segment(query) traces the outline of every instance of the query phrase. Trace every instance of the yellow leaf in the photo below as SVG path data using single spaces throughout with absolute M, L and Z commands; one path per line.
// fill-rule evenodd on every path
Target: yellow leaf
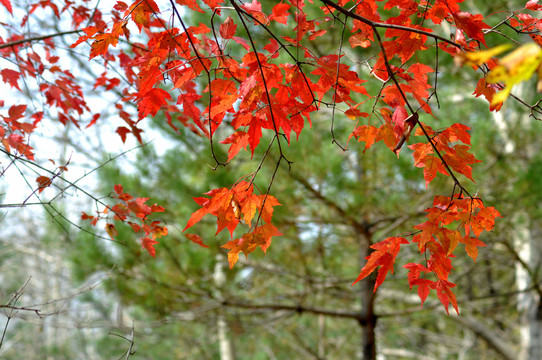
M 493 57 L 509 49 L 513 45 L 509 44 L 504 44 L 494 48 L 482 51 L 472 52 L 464 52 L 455 57 L 454 62 L 455 60 L 456 65 L 460 66 L 465 64 L 473 66 L 478 66 L 483 64 L 490 60 Z
M 493 69 L 487 76 L 487 81 L 490 83 L 504 82 L 505 88 L 494 96 L 492 101 L 492 105 L 505 101 L 510 93 L 513 86 L 521 82 L 529 79 L 542 64 L 542 50 L 536 43 L 531 43 L 522 46 L 515 50 L 498 61 L 498 66 Z

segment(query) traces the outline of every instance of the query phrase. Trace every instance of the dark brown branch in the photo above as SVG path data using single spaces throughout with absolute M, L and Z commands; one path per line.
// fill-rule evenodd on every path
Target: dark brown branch
M 254 304 L 242 302 L 238 302 L 234 300 L 223 300 L 220 305 L 230 307 L 257 310 L 271 310 L 278 311 L 282 310 L 296 312 L 300 314 L 305 313 L 341 318 L 352 319 L 357 321 L 364 324 L 367 320 L 360 315 L 358 311 L 334 310 L 322 308 L 308 307 L 301 305 L 271 304 Z
M 265 76 L 263 70 L 263 66 L 260 61 L 256 47 L 254 41 L 242 15 L 243 13 L 239 7 L 234 0 L 230 0 L 230 2 L 235 9 L 238 14 L 241 21 L 247 33 L 248 38 L 251 44 L 252 49 L 256 55 L 255 57 L 258 65 L 258 69 L 260 73 L 264 87 L 269 109 L 269 112 L 273 126 L 275 134 L 277 138 L 277 143 L 279 150 L 281 158 L 279 161 L 284 158 L 284 154 L 280 140 L 279 135 L 278 129 L 272 105 L 270 94 Z M 285 160 L 289 162 L 286 158 Z
M 339 54 L 337 62 L 336 73 L 335 84 L 333 85 L 334 93 L 332 101 L 332 112 L 331 127 L 330 131 L 332 136 L 332 143 L 336 144 L 342 151 L 346 151 L 345 147 L 344 147 L 336 140 L 334 128 L 337 93 L 337 88 L 339 85 L 339 79 L 341 60 L 341 56 L 343 44 L 343 40 L 346 29 L 346 20 L 343 24 L 339 45 L 338 54 Z
M 263 23 L 258 19 L 251 14 L 247 12 L 240 8 L 236 8 L 237 11 L 241 11 L 244 15 L 248 17 L 261 26 L 279 45 L 279 51 L 281 48 L 285 50 L 288 55 L 294 60 L 296 61 L 297 68 L 298 68 L 303 78 L 308 90 L 311 94 L 311 96 L 315 105 L 318 106 L 318 102 L 311 87 L 308 82 L 306 75 L 301 67 L 302 62 L 299 62 L 298 57 L 294 56 L 288 49 L 286 45 L 284 45 L 280 37 L 276 35 Z
M 209 136 L 212 156 L 216 163 L 216 166 L 212 169 L 215 170 L 221 165 L 225 167 L 227 163 L 219 161 L 215 153 L 214 148 L 213 135 L 211 114 L 212 100 L 212 91 L 210 69 L 209 70 L 203 61 L 203 57 L 199 53 L 190 33 L 187 28 L 173 0 L 170 0 L 174 13 L 181 25 L 189 40 L 190 46 L 194 52 L 198 60 L 206 73 L 209 90 L 209 103 L 208 110 L 209 132 Z M 173 38 L 179 47 L 182 48 L 175 38 Z M 188 54 L 187 58 L 191 56 Z
M 22 39 L 14 41 L 8 43 L 0 44 L 0 49 L 11 47 L 22 44 L 26 42 L 32 42 L 44 40 L 49 38 L 67 35 L 77 33 L 78 33 L 82 30 L 70 30 L 72 31 L 68 31 L 52 34 L 46 35 L 27 38 Z
M 9 309 L 13 311 L 25 311 L 34 312 L 37 316 L 41 318 L 42 316 L 39 309 L 30 308 L 26 307 L 20 307 L 9 305 L 0 305 L 0 308 Z
M 399 25 L 376 22 L 372 21 L 345 8 L 335 3 L 330 0 L 320 0 L 325 4 L 332 7 L 342 13 L 350 17 L 360 21 L 374 28 L 385 28 L 408 31 L 428 36 L 439 40 L 461 49 L 461 45 L 453 41 L 433 33 L 418 29 Z

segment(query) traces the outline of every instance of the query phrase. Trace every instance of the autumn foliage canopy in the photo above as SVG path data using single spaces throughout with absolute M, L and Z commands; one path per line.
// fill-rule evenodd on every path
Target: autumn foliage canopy
M 311 128 L 311 116 L 323 109 L 332 110 L 329 139 L 343 149 L 362 145 L 367 152 L 374 146 L 385 146 L 399 157 L 406 146 L 428 189 L 436 176 L 450 177 L 454 184 L 447 195 L 437 195 L 425 211 L 424 223 L 412 224 L 412 231 L 375 242 L 356 283 L 377 270 L 375 291 L 392 271 L 401 246 L 418 246 L 419 262 L 406 264 L 409 287 L 417 290 L 422 304 L 433 289 L 447 311 L 450 304 L 459 312 L 451 278 L 454 251 L 460 246 L 476 262 L 482 232 L 492 230 L 499 212 L 470 191 L 467 184 L 474 181 L 471 167 L 479 162 L 471 151 L 470 127 L 458 123 L 442 129 L 433 122 L 438 116 L 438 62 L 450 57 L 472 75 L 472 94 L 486 98 L 489 110 L 499 111 L 505 101 L 520 101 L 534 118 L 542 114 L 540 103 L 528 104 L 514 95 L 514 85 L 537 76 L 542 79 L 541 23 L 539 1 L 517 2 L 517 9 L 495 14 L 472 14 L 462 0 L 362 0 L 296 0 L 243 2 L 239 0 L 111 1 L 111 14 L 103 14 L 96 8 L 88 7 L 88 1 L 41 1 L 33 3 L 21 19 L 21 29 L 31 16 L 50 13 L 58 19 L 69 19 L 72 28 L 64 32 L 25 38 L 12 29 L 8 38 L 0 38 L 0 54 L 15 66 L 0 69 L 1 79 L 15 92 L 23 92 L 22 83 L 33 80 L 60 122 L 86 129 L 102 120 L 86 101 L 86 92 L 96 90 L 119 97 L 116 107 L 118 118 L 117 133 L 124 142 L 130 135 L 143 142 L 144 119 L 161 115 L 172 129 L 180 133 L 183 127 L 209 141 L 210 155 L 218 167 L 233 161 L 242 150 L 254 157 L 257 147 L 265 148 L 261 160 L 277 163 L 267 189 L 258 189 L 254 183 L 262 164 L 230 186 L 214 189 L 194 199 L 199 207 L 188 220 L 184 229 L 186 238 L 206 247 L 204 238 L 187 232 L 205 216 L 216 216 L 217 234 L 226 229 L 232 239 L 222 246 L 227 249 L 230 268 L 237 263 L 240 252 L 247 256 L 258 248 L 266 252 L 274 238 L 283 234 L 273 223 L 274 208 L 280 205 L 280 196 L 273 194 L 272 182 L 279 167 L 292 165 L 284 150 Z M 149 199 L 133 197 L 119 184 L 112 189 L 111 202 L 98 202 L 99 211 L 81 216 L 93 225 L 102 223 L 111 239 L 117 235 L 116 222 L 124 222 L 141 235 L 142 246 L 154 257 L 157 239 L 167 234 L 167 226 L 150 215 L 168 210 L 145 202 Z M 34 161 L 34 153 L 45 149 L 33 149 L 31 133 L 50 122 L 42 110 L 8 97 L 0 99 L 3 108 L 0 135 L 2 145 L 13 161 Z M 59 59 L 55 38 L 75 33 L 71 48 L 89 55 L 85 61 L 98 61 L 104 68 L 89 89 Z M 36 191 L 41 192 L 60 178 L 67 169 L 63 164 L 36 179 Z M 330 32 L 338 32 L 343 36 L 334 53 L 321 55 L 314 51 Z M 336 139 L 333 124 L 348 118 L 352 126 L 348 139 Z M 500 27 L 512 28 L 521 44 L 515 44 L 500 35 Z M 216 147 L 228 148 L 227 160 L 216 156 Z M 10 0 L 0 0 L 9 13 L 16 14 Z M 542 80 L 538 80 L 538 91 L 542 91 Z

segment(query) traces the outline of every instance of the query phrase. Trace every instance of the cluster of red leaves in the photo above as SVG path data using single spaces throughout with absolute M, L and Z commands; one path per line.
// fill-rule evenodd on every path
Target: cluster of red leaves
M 488 77 L 498 66 L 496 59 L 492 57 L 478 63 L 470 61 L 473 68 L 479 68 L 482 62 L 486 68 L 484 77 L 480 78 L 473 93 L 476 97 L 480 96 L 484 96 L 490 104 L 490 111 L 499 111 L 503 104 L 502 101 L 494 100 L 495 94 L 500 90 L 504 90 L 502 84 L 492 82 L 488 81 Z M 528 13 L 520 12 L 515 12 L 508 23 L 512 27 L 519 33 L 523 33 L 528 34 L 535 43 L 542 47 L 542 22 L 537 18 Z M 442 47 L 456 57 L 457 62 L 462 63 L 472 54 L 458 51 L 458 49 L 447 47 L 447 48 Z M 455 40 L 462 45 L 463 50 L 469 52 L 477 50 L 477 46 L 471 42 L 467 42 L 462 34 Z M 525 6 L 525 10 L 536 11 L 542 11 L 542 5 L 538 4 L 538 0 L 529 0 Z M 514 63 L 505 65 L 508 71 L 513 71 L 521 66 L 521 59 L 513 59 Z M 539 70 L 539 81 L 538 92 L 542 91 L 542 70 Z M 509 77 L 514 76 L 508 73 Z
M 20 35 L 15 34 L 5 39 L 0 38 L 0 45 L 14 44 L 0 49 L 0 56 L 7 58 L 12 55 L 17 65 L 17 70 L 6 68 L 0 70 L 1 79 L 13 89 L 26 95 L 19 83 L 22 78 L 25 82 L 29 78 L 35 79 L 39 86 L 39 91 L 43 94 L 45 103 L 51 110 L 55 110 L 58 121 L 66 126 L 70 122 L 79 128 L 79 119 L 83 114 L 91 112 L 85 101 L 83 91 L 76 78 L 69 70 L 63 70 L 59 64 L 59 56 L 53 55 L 57 48 L 51 39 L 44 39 L 41 52 L 28 47 L 29 42 L 23 42 L 24 38 Z M 28 112 L 27 105 L 11 105 L 8 116 L 2 116 L 3 121 L 0 131 L 2 143 L 8 152 L 13 149 L 30 160 L 34 160 L 34 153 L 27 137 L 37 126 L 41 121 L 44 115 L 43 111 Z M 76 14 L 81 13 L 74 2 L 68 2 L 61 10 L 49 0 L 42 0 L 39 2 L 31 5 L 29 12 L 23 19 L 21 26 L 24 27 L 29 15 L 39 8 L 50 8 L 58 19 L 64 12 Z M 74 15 L 74 25 L 89 19 L 89 15 L 79 14 L 79 21 Z M 2 4 L 12 13 L 12 6 L 9 0 L 2 0 Z M 18 122 L 23 117 L 31 119 L 31 123 Z M 92 117 L 92 122 L 96 121 L 100 115 L 95 113 Z M 98 10 L 95 15 L 97 20 L 101 16 Z M 4 107 L 4 99 L 0 99 L 0 106 Z
M 413 237 L 412 242 L 417 244 L 421 254 L 425 254 L 426 265 L 411 263 L 404 266 L 409 270 L 409 287 L 418 286 L 418 293 L 423 305 L 431 289 L 436 290 L 437 296 L 447 310 L 450 302 L 458 313 L 457 301 L 452 289 L 455 285 L 447 279 L 452 269 L 451 257 L 459 242 L 463 244 L 468 255 L 475 261 L 480 247 L 486 245 L 478 239 L 482 231 L 492 231 L 496 217 L 501 215 L 492 207 L 485 207 L 480 198 L 456 196 L 452 197 L 435 196 L 433 207 L 426 209 L 428 221 L 413 227 L 419 232 Z M 429 136 L 429 142 L 416 143 L 408 146 L 413 152 L 416 167 L 424 168 L 424 176 L 427 186 L 439 173 L 450 176 L 449 170 L 463 175 L 473 181 L 471 164 L 479 162 L 469 153 L 471 141 L 467 125 L 455 124 L 437 133 L 427 125 L 420 123 L 414 135 Z M 371 246 L 375 251 L 367 257 L 368 261 L 354 283 L 366 277 L 379 267 L 375 290 L 382 284 L 388 272 L 393 272 L 393 266 L 401 245 L 411 243 L 403 237 L 391 237 Z M 436 280 L 425 279 L 426 273 L 433 273 Z M 424 277 L 420 278 L 421 273 Z
M 0 55 L 6 58 L 13 56 L 17 65 L 17 70 L 6 68 L 0 70 L 1 80 L 13 89 L 23 93 L 20 84 L 21 79 L 34 78 L 39 85 L 39 90 L 43 96 L 44 104 L 49 107 L 50 114 L 56 117 L 62 125 L 74 124 L 78 128 L 81 119 L 89 114 L 87 127 L 92 126 L 100 117 L 99 113 L 93 114 L 86 102 L 83 89 L 76 78 L 69 70 L 61 68 L 60 57 L 53 55 L 57 49 L 55 44 L 51 38 L 45 38 L 39 48 L 29 47 L 30 42 L 25 42 L 23 37 L 15 34 L 5 39 L 0 38 Z M 28 20 L 28 16 L 39 9 L 50 9 L 59 20 L 64 14 L 69 14 L 75 29 L 83 23 L 93 23 L 84 29 L 86 36 L 81 37 L 80 41 L 94 39 L 90 58 L 100 55 L 105 57 L 109 61 L 115 61 L 114 57 L 107 54 L 109 45 L 116 45 L 121 33 L 127 37 L 129 33 L 125 26 L 126 22 L 115 24 L 110 32 L 101 31 L 107 28 L 107 23 L 102 20 L 102 12 L 98 9 L 89 9 L 80 3 L 69 1 L 61 8 L 49 0 L 42 0 L 29 6 L 29 11 L 22 21 L 22 29 Z M 157 221 L 147 221 L 147 216 L 154 212 L 165 211 L 161 206 L 147 206 L 145 198 L 136 198 L 124 193 L 120 185 L 115 187 L 115 196 L 120 202 L 112 207 L 107 207 L 95 216 L 83 214 L 82 219 L 91 221 L 94 226 L 100 219 L 108 219 L 113 213 L 113 220 L 122 221 L 130 225 L 135 233 L 143 233 L 142 246 L 154 257 L 156 239 L 167 234 L 167 228 Z M 14 152 L 30 160 L 34 161 L 34 150 L 28 142 L 30 134 L 34 131 L 44 116 L 43 110 L 29 113 L 27 105 L 11 105 L 7 115 L 1 113 L 0 140 L 7 152 Z M 121 82 L 118 78 L 109 76 L 105 71 L 95 82 L 94 89 L 102 85 L 106 91 L 115 90 Z M 130 129 L 123 127 L 116 131 L 122 136 L 131 131 L 139 139 L 140 130 L 136 126 L 137 122 L 132 120 L 127 112 L 120 111 L 120 115 L 129 125 Z M 41 193 L 53 183 L 54 177 L 41 175 L 36 178 L 37 192 Z M 144 23 L 145 17 L 141 11 L 134 9 L 139 7 L 135 1 L 131 15 Z M 108 234 L 113 238 L 119 233 L 113 224 L 107 223 L 105 227 Z M 11 14 L 13 10 L 10 0 L 1 0 L 0 2 Z M 129 68 L 127 57 L 122 54 L 118 57 Z M 59 172 L 67 170 L 65 166 L 60 166 Z M 4 107 L 4 99 L 0 99 L 0 106 Z M 114 9 L 122 8 L 122 4 L 117 4 Z M 117 104 L 117 108 L 123 109 L 122 104 Z M 131 71 L 126 71 L 127 77 Z M 31 120 L 25 122 L 23 118 Z M 114 16 L 119 16 L 115 11 Z M 133 76 L 128 78 L 133 81 Z
M 282 235 L 275 226 L 271 224 L 274 206 L 280 205 L 276 198 L 270 195 L 254 194 L 254 185 L 245 181 L 241 181 L 230 189 L 226 188 L 219 188 L 206 193 L 207 197 L 193 198 L 202 207 L 193 213 L 183 231 L 200 221 L 205 215 L 209 214 L 217 217 L 217 234 L 227 228 L 233 240 L 222 246 L 229 250 L 228 259 L 231 268 L 235 265 L 241 251 L 247 256 L 259 246 L 264 253 L 271 243 L 271 237 Z M 251 229 L 238 239 L 233 239 L 234 232 L 241 221 Z M 199 236 L 192 234 L 186 234 L 187 238 L 205 247 Z M 252 226 L 252 222 L 256 216 L 255 226 Z
M 429 142 L 416 143 L 408 146 L 414 151 L 413 155 L 415 162 L 415 166 L 424 169 L 424 178 L 426 182 L 426 187 L 435 177 L 437 172 L 445 175 L 450 176 L 445 164 L 454 172 L 462 174 L 473 182 L 471 165 L 480 162 L 469 152 L 471 148 L 470 135 L 467 131 L 471 128 L 461 124 L 455 124 L 441 131 L 437 132 L 427 125 L 420 123 L 421 128 L 417 128 L 415 135 L 425 136 L 427 134 L 430 138 Z M 439 152 L 440 156 L 436 154 L 435 149 Z
M 467 254 L 475 261 L 478 254 L 478 248 L 486 245 L 478 238 L 483 231 L 491 231 L 494 226 L 496 217 L 500 217 L 499 211 L 492 207 L 486 207 L 480 198 L 467 198 L 457 195 L 451 198 L 444 196 L 436 196 L 432 207 L 425 210 L 427 221 L 413 227 L 418 231 L 411 242 L 417 244 L 419 251 L 425 258 L 424 264 L 420 263 L 409 263 L 403 266 L 409 270 L 408 279 L 410 288 L 417 286 L 422 306 L 431 290 L 435 290 L 439 299 L 448 312 L 450 302 L 458 314 L 458 307 L 455 295 L 451 289 L 456 285 L 447 279 L 452 271 L 452 258 L 458 244 L 463 244 Z M 374 251 L 367 257 L 368 261 L 360 273 L 354 284 L 366 277 L 379 267 L 375 286 L 375 291 L 384 281 L 388 272 L 393 273 L 393 266 L 401 245 L 411 243 L 403 237 L 391 237 L 371 246 Z M 432 273 L 434 281 L 426 277 Z
M 539 18 L 536 18 L 531 15 L 527 13 L 520 13 L 515 17 L 511 19 L 510 24 L 514 27 L 520 32 L 529 34 L 533 41 L 535 41 L 538 45 L 542 46 L 542 23 Z M 538 4 L 538 1 L 529 1 L 526 6 L 526 9 L 536 11 L 542 11 L 542 5 Z
M 41 120 L 43 114 L 41 112 L 33 115 L 33 122 L 29 123 L 20 121 L 24 116 L 27 106 L 28 105 L 12 105 L 8 111 L 8 116 L 0 115 L 3 121 L 0 125 L 0 140 L 5 149 L 9 153 L 13 150 L 30 160 L 34 160 L 34 155 L 33 148 L 28 143 L 27 135 L 31 134 Z M 0 72 L 4 76 L 6 68 Z M 3 100 L 0 100 L 0 105 L 3 106 Z M 15 79 L 15 85 L 18 86 Z
M 103 211 L 98 212 L 96 216 L 90 215 L 83 212 L 81 218 L 83 220 L 89 220 L 91 225 L 94 226 L 101 220 L 107 220 L 105 228 L 112 240 L 119 234 L 114 224 L 110 223 L 111 218 L 115 221 L 119 221 L 129 225 L 135 233 L 143 233 L 144 235 L 141 239 L 141 246 L 148 251 L 151 256 L 155 257 L 155 250 L 154 245 L 159 243 L 155 240 L 168 234 L 168 228 L 159 221 L 148 220 L 148 218 L 151 214 L 166 211 L 163 207 L 155 204 L 150 206 L 145 204 L 148 198 L 134 198 L 131 194 L 125 193 L 121 185 L 114 185 L 114 191 L 113 198 L 117 199 L 118 203 L 112 206 L 106 206 Z
M 365 143 L 365 151 L 380 140 L 397 155 L 411 134 L 425 136 L 426 141 L 412 144 L 415 166 L 422 168 L 427 186 L 439 173 L 456 178 L 455 172 L 473 181 L 471 165 L 478 162 L 470 152 L 470 137 L 466 126 L 456 124 L 438 132 L 420 122 L 418 112 L 433 115 L 429 102 L 436 90 L 429 77 L 436 69 L 422 62 L 426 52 L 443 51 L 457 58 L 465 52 L 474 52 L 486 45 L 485 34 L 489 28 L 482 15 L 461 11 L 460 0 L 419 1 L 415 0 L 366 0 L 359 2 L 322 0 L 321 14 L 310 20 L 306 7 L 315 5 L 303 0 L 285 0 L 277 4 L 230 1 L 231 7 L 223 7 L 224 0 L 176 0 L 172 10 L 178 29 L 163 20 L 155 0 L 116 2 L 106 23 L 100 11 L 69 0 L 61 9 L 49 0 L 41 0 L 29 6 L 30 14 L 40 8 L 52 11 L 57 18 L 69 13 L 74 27 L 85 32 L 71 47 L 90 45 L 89 59 L 102 58 L 106 69 L 95 81 L 92 88 L 120 93 L 123 98 L 114 105 L 123 124 L 115 130 L 124 142 L 130 133 L 142 143 L 140 121 L 163 111 L 171 128 L 179 132 L 179 123 L 194 133 L 211 138 L 217 134 L 227 134 L 218 143 L 229 145 L 228 163 L 247 145 L 253 155 L 266 131 L 273 136 L 282 153 L 281 140 L 289 144 L 293 133 L 298 138 L 313 114 L 322 106 L 329 106 L 360 122 L 350 135 Z M 214 189 L 195 201 L 202 207 L 192 215 L 185 229 L 199 222 L 206 213 L 217 217 L 218 232 L 227 228 L 232 238 L 226 245 L 230 266 L 235 264 L 241 251 L 247 255 L 259 247 L 265 251 L 278 230 L 271 222 L 273 207 L 280 204 L 272 195 L 253 194 L 253 184 L 242 181 L 229 188 Z M 46 104 L 57 111 L 60 123 L 79 125 L 84 114 L 91 113 L 80 86 L 70 71 L 61 69 L 52 39 L 43 40 L 44 54 L 38 55 L 20 35 L 14 35 L 0 42 L 14 44 L 0 49 L 2 56 L 16 56 L 18 70 L 4 69 L 0 72 L 3 82 L 20 91 L 19 78 L 48 76 L 49 82 L 39 82 Z M 369 94 L 360 75 L 346 56 L 317 54 L 307 44 L 325 35 L 340 13 L 348 17 L 349 46 L 377 49 L 377 55 L 369 63 L 372 76 L 383 83 L 378 94 Z M 145 205 L 146 198 L 134 199 L 117 185 L 114 192 L 119 203 L 96 216 L 82 215 L 94 224 L 110 215 L 146 235 L 142 244 L 154 256 L 153 241 L 168 230 L 156 222 L 147 223 L 147 215 L 164 209 Z M 432 207 L 444 214 L 433 219 L 431 238 L 439 245 L 451 223 L 471 224 L 474 218 L 487 212 L 480 200 L 454 197 Z M 3 146 L 31 158 L 32 150 L 24 139 L 41 119 L 42 113 L 32 114 L 32 125 L 18 121 L 26 109 L 25 105 L 13 105 L 0 128 Z M 445 272 L 434 269 L 448 268 L 450 247 L 443 246 L 446 256 L 435 250 L 437 246 L 425 236 L 424 251 L 434 251 L 433 263 L 417 268 L 420 273 L 434 272 L 439 279 L 434 283 L 422 282 L 411 269 L 411 286 L 421 286 L 422 302 L 428 289 L 434 289 L 447 307 L 444 297 L 456 307 Z M 381 284 L 406 238 L 394 237 L 374 245 L 375 249 L 362 273 L 366 275 L 381 265 L 377 285 Z M 509 20 L 512 26 L 539 41 L 534 31 L 541 30 L 539 21 L 526 12 L 542 10 L 537 0 L 531 0 Z M 479 81 L 474 94 L 488 98 L 491 110 L 499 110 L 502 105 L 493 103 L 493 97 L 502 88 L 484 78 Z M 183 7 L 184 13 L 209 13 L 210 22 L 188 27 L 175 6 Z M 444 22 L 455 28 L 453 42 L 434 35 L 434 27 Z M 249 25 L 271 36 L 255 43 L 252 37 L 235 36 L 252 31 Z M 470 226 L 456 242 L 464 242 L 471 256 L 475 242 L 464 238 L 474 231 Z M 146 41 L 141 43 L 132 42 L 129 24 L 134 24 Z M 234 231 L 242 221 L 250 230 L 234 240 Z M 100 118 L 98 113 L 84 119 L 90 127 Z M 106 229 L 112 238 L 117 232 L 113 224 L 107 223 Z M 205 246 L 198 235 L 186 234 L 189 239 Z M 375 101 L 371 112 L 360 110 L 369 101 Z M 41 190 L 51 183 L 42 177 L 38 182 Z M 0 0 L 2 5 L 12 12 L 11 0 Z M 131 114 L 130 107 L 135 103 L 138 114 Z M 492 70 L 496 63 L 487 62 L 487 71 Z M 115 76 L 107 69 L 117 65 Z M 468 221 L 455 213 L 469 214 Z M 386 31 L 376 32 L 376 23 Z

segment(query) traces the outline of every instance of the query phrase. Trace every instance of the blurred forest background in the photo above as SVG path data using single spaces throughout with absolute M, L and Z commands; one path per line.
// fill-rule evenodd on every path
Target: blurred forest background
M 133 239 L 133 232 L 120 230 L 121 244 L 95 237 L 94 230 L 78 220 L 82 209 L 93 210 L 83 194 L 71 189 L 50 205 L 11 209 L 6 198 L 16 182 L 23 183 L 31 170 L 23 169 L 10 180 L 1 182 L 0 243 L 0 303 L 20 308 L 1 308 L 0 329 L 3 333 L 0 359 L 19 359 L 347 359 L 362 358 L 371 341 L 376 341 L 377 359 L 540 359 L 542 330 L 541 275 L 542 219 L 540 178 L 542 174 L 541 123 L 529 116 L 528 108 L 510 99 L 499 113 L 489 113 L 487 102 L 470 94 L 478 79 L 476 73 L 454 66 L 451 58 L 441 57 L 438 78 L 440 109 L 434 108 L 437 119 L 421 118 L 435 129 L 459 122 L 472 127 L 473 154 L 483 162 L 474 167 L 471 189 L 503 214 L 492 233 L 482 239 L 486 244 L 475 263 L 465 254 L 457 258 L 454 282 L 462 316 L 447 314 L 433 293 L 421 309 L 417 293 L 409 291 L 403 264 L 420 259 L 413 245 L 398 258 L 394 272 L 375 294 L 364 282 L 351 286 L 363 264 L 369 242 L 412 231 L 411 226 L 421 222 L 434 194 L 448 194 L 453 186 L 450 178 L 439 176 L 427 190 L 420 169 L 415 168 L 406 146 L 399 159 L 381 143 L 363 154 L 364 145 L 351 140 L 345 153 L 331 141 L 330 129 L 331 110 L 318 112 L 309 128 L 285 151 L 294 162 L 291 170 L 281 166 L 272 186 L 283 205 L 276 209 L 275 224 L 284 235 L 276 239 L 265 255 L 258 251 L 229 270 L 223 245 L 228 239 L 226 231 L 214 237 L 214 218 L 207 217 L 196 227 L 208 249 L 198 246 L 184 237 L 181 231 L 197 205 L 192 199 L 207 190 L 234 183 L 240 175 L 254 171 L 262 154 L 240 154 L 230 165 L 213 170 L 208 141 L 183 128 L 175 133 L 160 114 L 146 121 L 145 145 L 116 158 L 125 148 L 105 122 L 114 99 L 97 99 L 96 104 L 104 108 L 101 123 L 84 132 L 72 126 L 60 127 L 54 138 L 59 164 L 67 161 L 76 150 L 85 157 L 72 159 L 70 166 L 97 170 L 80 183 L 90 191 L 106 196 L 116 184 L 168 209 L 158 218 L 168 223 L 169 235 L 159 241 L 154 260 Z M 80 54 L 67 47 L 76 37 L 64 37 L 66 55 L 74 64 L 74 75 L 89 78 L 94 68 L 81 63 Z M 490 2 L 474 1 L 464 7 L 486 14 L 510 8 L 512 1 L 499 0 Z M 334 53 L 341 33 L 336 29 L 313 51 L 322 55 Z M 371 76 L 365 63 L 372 56 L 369 48 L 346 54 L 360 61 L 357 71 L 367 78 Z M 356 123 L 346 118 L 335 123 L 336 135 L 344 145 Z M 273 161 L 265 162 L 255 184 L 265 192 L 274 169 Z M 530 104 L 537 101 L 533 79 L 513 91 Z M 62 23 L 51 23 L 45 16 L 38 25 L 47 33 L 61 30 Z M 43 203 L 58 193 L 51 187 L 40 196 Z M 227 159 L 227 145 L 217 147 L 219 159 Z M 80 224 L 80 230 L 69 224 L 58 213 Z M 367 88 L 376 93 L 380 84 L 368 82 Z

